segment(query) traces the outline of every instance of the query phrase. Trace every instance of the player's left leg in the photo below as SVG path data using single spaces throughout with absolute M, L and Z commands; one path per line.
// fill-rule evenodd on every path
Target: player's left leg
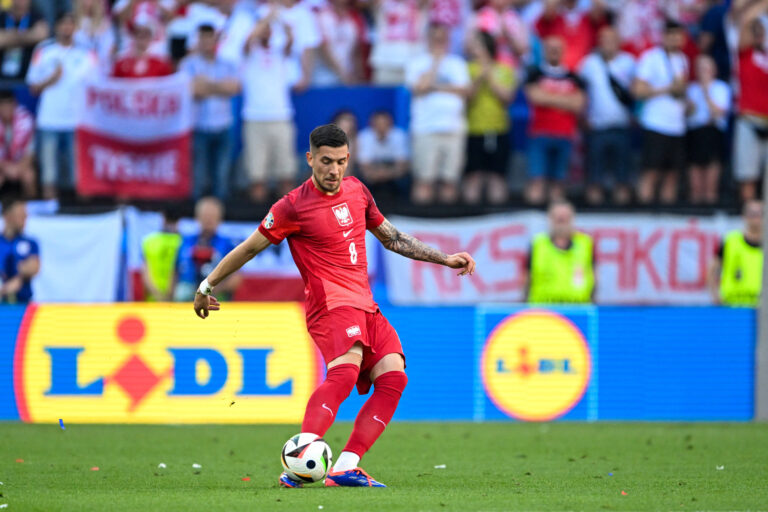
M 326 480 L 326 486 L 364 486 L 383 487 L 384 485 L 377 482 L 358 467 L 360 459 L 371 447 L 382 433 L 393 416 L 408 380 L 404 370 L 404 359 L 400 353 L 388 353 L 371 368 L 370 376 L 374 389 L 372 396 L 368 399 L 359 412 L 354 424 L 353 430 L 348 442 Z

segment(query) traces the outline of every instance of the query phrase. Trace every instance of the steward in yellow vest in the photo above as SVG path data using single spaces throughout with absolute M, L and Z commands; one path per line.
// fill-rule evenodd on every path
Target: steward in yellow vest
M 145 292 L 145 301 L 169 301 L 173 299 L 176 276 L 176 265 L 179 249 L 183 240 L 177 229 L 178 214 L 166 211 L 164 215 L 163 231 L 153 233 L 145 237 L 142 241 L 142 255 L 143 261 L 142 276 Z
M 763 255 L 762 244 L 762 204 L 758 201 L 748 201 L 744 207 L 743 214 L 745 225 L 745 231 L 732 231 L 726 235 L 713 263 L 710 273 L 710 286 L 715 302 L 733 306 L 756 306 L 759 302 L 762 284 Z
M 527 301 L 533 303 L 588 303 L 592 302 L 596 284 L 593 241 L 589 235 L 573 231 L 574 208 L 568 202 L 556 202 L 551 205 L 548 213 L 550 225 L 550 232 L 537 235 L 532 242 L 529 259 Z

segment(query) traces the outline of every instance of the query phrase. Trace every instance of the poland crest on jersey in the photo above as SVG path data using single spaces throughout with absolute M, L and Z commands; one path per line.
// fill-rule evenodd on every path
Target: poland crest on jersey
M 335 216 L 340 225 L 340 226 L 344 227 L 352 224 L 353 222 L 350 211 L 346 203 L 342 203 L 342 204 L 332 207 Z

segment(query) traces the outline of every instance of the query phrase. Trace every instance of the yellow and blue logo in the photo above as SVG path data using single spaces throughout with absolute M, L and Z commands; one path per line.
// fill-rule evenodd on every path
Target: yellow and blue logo
M 196 318 L 188 304 L 61 305 L 29 306 L 20 330 L 15 361 L 15 390 L 21 420 L 33 422 L 54 422 L 66 417 L 70 422 L 161 423 L 219 423 L 300 422 L 306 402 L 322 377 L 321 361 L 305 326 L 302 305 L 290 303 L 252 305 L 232 303 L 203 321 Z
M 482 375 L 486 393 L 496 406 L 507 415 L 526 421 L 547 421 L 564 415 L 580 401 L 588 386 L 591 372 L 591 360 L 588 346 L 580 330 L 564 316 L 553 312 L 540 310 L 528 310 L 511 316 L 502 321 L 488 337 L 481 360 Z

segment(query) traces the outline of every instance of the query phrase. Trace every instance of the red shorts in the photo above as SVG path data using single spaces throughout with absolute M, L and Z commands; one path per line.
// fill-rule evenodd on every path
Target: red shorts
M 386 354 L 397 353 L 404 357 L 403 350 L 398 336 L 395 330 L 378 309 L 374 314 L 349 306 L 341 306 L 323 314 L 308 325 L 308 330 L 316 345 L 321 352 L 327 365 L 331 361 L 348 352 L 355 342 L 361 342 L 363 346 L 363 357 L 357 384 L 359 394 L 367 394 L 371 386 L 370 371 Z

